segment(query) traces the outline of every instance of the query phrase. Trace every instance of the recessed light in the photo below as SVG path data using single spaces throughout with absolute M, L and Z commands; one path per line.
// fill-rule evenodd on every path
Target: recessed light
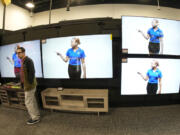
M 27 4 L 26 2 L 26 7 L 30 8 L 34 8 L 35 6 L 33 2 L 28 2 Z

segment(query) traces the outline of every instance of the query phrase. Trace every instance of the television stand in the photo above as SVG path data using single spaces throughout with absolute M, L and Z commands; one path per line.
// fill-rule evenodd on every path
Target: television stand
M 41 93 L 43 105 L 44 108 L 54 110 L 62 110 L 71 111 L 90 112 L 97 112 L 99 116 L 100 111 L 101 112 L 108 112 L 108 89 L 65 89 L 62 91 L 58 91 L 57 88 L 48 88 L 41 92 Z

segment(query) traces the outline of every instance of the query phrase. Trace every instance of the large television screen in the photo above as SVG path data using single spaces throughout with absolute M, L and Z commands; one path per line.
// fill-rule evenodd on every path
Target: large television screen
M 128 58 L 126 63 L 122 63 L 122 72 L 121 81 L 122 79 L 121 86 L 121 94 L 124 95 L 142 95 L 140 94 L 147 95 L 165 94 L 174 93 L 179 93 L 180 87 L 180 69 L 179 71 L 180 64 L 180 60 L 178 59 L 162 59 L 142 58 Z
M 180 21 L 156 18 L 142 17 L 123 16 L 122 19 L 122 48 L 124 49 L 128 49 L 128 53 L 133 54 L 152 54 L 171 55 L 180 55 L 180 37 L 179 39 L 180 31 Z
M 26 51 L 26 56 L 30 57 L 33 60 L 35 68 L 35 76 L 39 78 L 43 77 L 42 76 L 41 55 L 40 46 L 40 40 L 36 40 L 32 41 L 29 41 L 17 43 L 6 45 L 1 46 L 0 49 L 0 61 L 1 77 L 14 78 L 16 77 L 17 67 L 19 68 L 21 67 L 21 63 L 20 60 L 15 52 L 16 49 L 19 44 L 20 47 L 24 47 Z M 16 66 L 16 70 L 15 68 Z
M 110 34 L 102 34 L 100 35 L 92 35 L 76 36 L 52 38 L 44 40 L 42 40 L 42 48 L 43 64 L 44 78 L 50 78 L 71 79 L 96 78 L 112 78 L 113 76 L 112 59 L 112 35 Z

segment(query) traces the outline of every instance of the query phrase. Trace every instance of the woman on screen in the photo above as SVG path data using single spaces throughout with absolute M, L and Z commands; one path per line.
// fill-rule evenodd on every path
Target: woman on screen
M 20 78 L 20 74 L 21 64 L 21 60 L 18 58 L 17 53 L 18 52 L 16 52 L 19 47 L 20 49 L 20 46 L 18 45 L 14 48 L 15 50 L 15 51 L 12 56 L 12 59 L 9 57 L 8 56 L 6 57 L 9 62 L 14 65 L 14 73 L 16 77 L 16 78 Z
M 153 60 L 151 64 L 152 68 L 148 70 L 148 71 L 145 77 L 144 75 L 143 77 L 142 73 L 138 72 L 138 73 L 146 82 L 148 79 L 147 90 L 147 94 L 149 95 L 153 95 L 157 94 L 157 90 L 159 95 L 160 93 L 161 95 L 162 82 L 161 84 L 162 75 L 161 71 L 158 69 L 159 63 L 158 61 Z M 159 92 L 158 89 L 158 83 L 159 85 Z
M 147 33 L 147 35 L 142 32 L 142 30 L 138 30 L 138 32 L 140 32 L 145 39 L 148 40 L 150 39 L 148 48 L 149 50 L 149 54 L 159 54 L 160 51 L 160 54 L 163 54 L 163 36 L 164 36 L 162 31 L 159 27 L 158 29 L 159 23 L 160 22 L 156 19 L 155 18 L 152 22 L 152 28 L 149 29 Z
M 68 49 L 68 51 L 66 53 L 66 57 L 64 58 L 61 53 L 57 52 L 57 55 L 61 57 L 60 58 L 65 62 L 68 62 L 69 60 L 68 72 L 70 79 L 80 79 L 81 77 L 81 66 L 82 64 L 83 74 L 83 78 L 86 78 L 86 72 L 85 59 L 85 55 L 84 50 L 83 50 L 77 46 L 80 45 L 80 41 L 79 38 L 73 38 L 71 41 L 71 47 L 73 48 Z

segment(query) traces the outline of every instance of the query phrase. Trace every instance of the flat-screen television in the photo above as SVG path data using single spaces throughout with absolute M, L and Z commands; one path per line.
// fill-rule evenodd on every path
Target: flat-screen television
M 122 48 L 124 49 L 128 49 L 128 53 L 131 54 L 152 54 L 171 55 L 180 55 L 180 37 L 179 39 L 180 32 L 180 21 L 164 19 L 157 18 L 143 17 L 123 16 L 122 19 Z
M 96 78 L 112 78 L 113 76 L 112 55 L 112 35 L 110 34 L 103 34 L 99 35 L 89 35 L 77 36 L 63 37 L 53 38 L 42 40 L 42 54 L 43 64 L 44 78 L 50 78 L 71 79 L 75 79 Z
M 40 46 L 40 40 L 36 40 L 32 41 L 29 41 L 17 43 L 6 45 L 1 46 L 0 49 L 0 61 L 1 77 L 8 78 L 15 78 L 16 76 L 16 74 L 17 68 L 15 69 L 15 67 L 19 67 L 18 68 L 21 67 L 21 63 L 20 60 L 15 52 L 15 49 L 16 51 L 18 44 L 20 47 L 24 47 L 25 49 L 26 56 L 30 57 L 33 61 L 35 68 L 35 76 L 39 78 L 43 77 L 42 76 L 41 55 Z
M 0 79 L 1 77 L 1 66 L 0 68 Z M 0 49 L 1 51 L 1 47 L 0 45 Z
M 126 63 L 122 63 L 122 68 L 121 81 L 122 79 L 121 86 L 121 94 L 124 95 L 142 95 L 140 94 L 147 95 L 166 94 L 179 93 L 180 87 L 180 69 L 179 71 L 180 63 L 180 59 L 162 59 L 142 58 L 128 58 Z

